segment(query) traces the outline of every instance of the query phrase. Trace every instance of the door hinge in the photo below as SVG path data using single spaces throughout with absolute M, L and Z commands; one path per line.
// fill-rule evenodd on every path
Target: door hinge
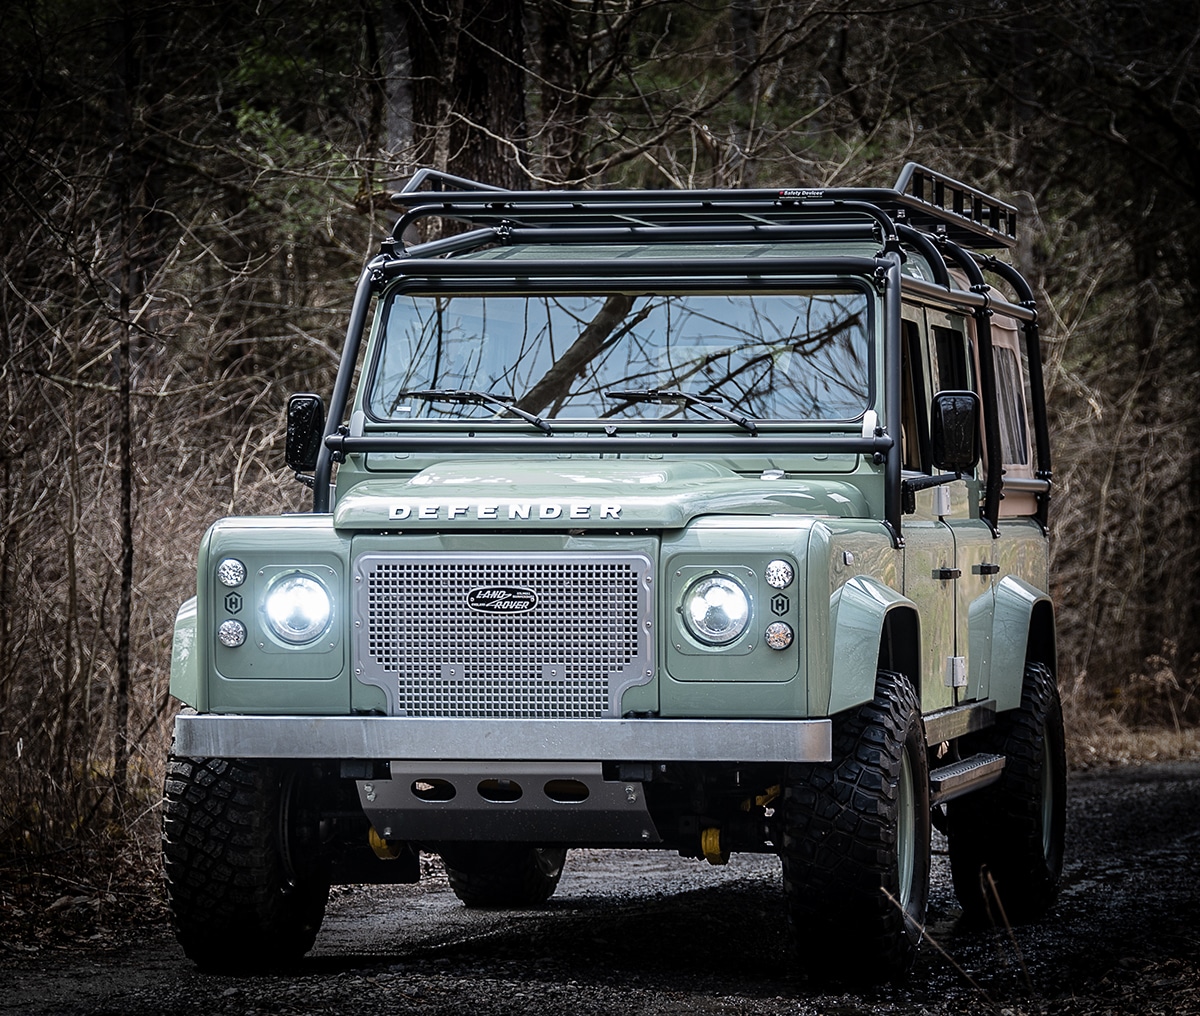
M 967 678 L 965 657 L 959 656 L 952 656 L 947 658 L 945 677 L 945 686 L 952 688 L 962 688 L 967 686 Z
M 955 568 L 944 567 L 934 569 L 931 576 L 936 580 L 946 581 L 961 578 L 961 569 Z
M 999 574 L 1000 570 L 1000 565 L 996 563 L 982 563 L 972 567 L 972 573 L 983 576 Z

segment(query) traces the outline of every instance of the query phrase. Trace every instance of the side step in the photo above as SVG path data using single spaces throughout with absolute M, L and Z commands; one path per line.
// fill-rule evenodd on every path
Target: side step
M 1001 776 L 1006 760 L 1002 755 L 980 753 L 934 770 L 930 774 L 930 805 L 938 805 L 983 788 L 997 781 Z

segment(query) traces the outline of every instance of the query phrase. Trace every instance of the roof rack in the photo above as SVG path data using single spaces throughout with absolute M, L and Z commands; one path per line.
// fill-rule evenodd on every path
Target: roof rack
M 427 169 L 419 171 L 393 200 L 408 209 L 391 232 L 397 242 L 407 226 L 418 219 L 439 215 L 480 227 L 533 228 L 548 240 L 578 241 L 581 232 L 604 227 L 607 239 L 619 238 L 623 229 L 643 235 L 667 227 L 740 227 L 747 239 L 769 236 L 772 227 L 789 226 L 819 227 L 874 221 L 883 243 L 895 238 L 894 221 L 974 249 L 1011 248 L 1016 242 L 1017 209 L 977 189 L 915 163 L 905 164 L 894 188 L 795 188 L 775 189 L 508 191 Z

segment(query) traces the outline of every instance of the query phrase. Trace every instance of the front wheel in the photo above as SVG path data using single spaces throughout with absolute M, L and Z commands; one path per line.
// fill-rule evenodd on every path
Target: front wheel
M 832 762 L 791 767 L 784 793 L 782 863 L 789 917 L 801 964 L 814 976 L 836 980 L 873 981 L 897 978 L 911 968 L 920 942 L 929 889 L 931 822 L 927 749 L 918 700 L 911 684 L 902 674 L 879 672 L 874 700 L 834 719 Z
M 472 908 L 499 907 L 521 908 L 539 905 L 552 896 L 561 877 L 567 852 L 565 848 L 539 847 L 518 843 L 489 842 L 444 848 L 442 855 L 452 890 L 465 905 Z
M 1001 715 L 993 727 L 963 739 L 963 752 L 991 752 L 1004 755 L 1007 761 L 1000 780 L 990 787 L 947 804 L 947 836 L 955 890 L 967 918 L 998 923 L 1031 921 L 1046 911 L 1055 899 L 1063 863 L 1066 811 L 1066 763 L 1062 711 L 1055 679 L 1045 664 L 1031 663 L 1026 667 L 1020 708 Z
M 330 885 L 327 871 L 300 847 L 294 834 L 301 789 L 297 772 L 248 760 L 176 757 L 168 758 L 163 810 L 163 857 L 169 908 L 176 935 L 188 957 L 204 970 L 236 972 L 287 965 L 301 958 L 312 946 L 322 921 Z

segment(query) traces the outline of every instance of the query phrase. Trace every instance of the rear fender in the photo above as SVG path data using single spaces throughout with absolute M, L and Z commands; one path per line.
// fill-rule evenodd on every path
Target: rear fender
M 1009 575 L 997 585 L 991 638 L 992 654 L 989 694 L 995 699 L 998 712 L 1018 708 L 1020 704 L 1026 662 L 1044 663 L 1053 673 L 1057 674 L 1055 628 L 1052 602 L 1048 594 L 1017 577 Z

